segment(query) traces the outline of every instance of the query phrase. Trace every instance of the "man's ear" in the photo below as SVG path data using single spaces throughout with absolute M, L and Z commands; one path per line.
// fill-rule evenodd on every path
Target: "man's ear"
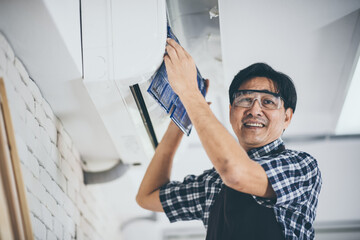
M 291 121 L 293 114 L 293 110 L 291 108 L 287 108 L 285 112 L 284 128 L 284 130 L 288 127 L 291 122 Z
M 230 122 L 231 122 L 231 113 L 232 107 L 230 103 L 229 106 L 229 116 L 228 114 L 229 118 Z

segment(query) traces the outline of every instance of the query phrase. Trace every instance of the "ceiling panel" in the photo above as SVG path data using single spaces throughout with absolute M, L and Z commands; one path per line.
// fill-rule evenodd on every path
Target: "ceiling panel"
M 294 80 L 298 93 L 298 105 L 292 124 L 286 134 L 290 135 L 329 134 L 334 133 L 335 128 L 334 119 L 336 120 L 340 112 L 340 108 L 335 104 L 343 103 L 342 97 L 347 90 L 346 86 L 349 80 L 346 74 L 347 65 L 354 60 L 356 50 L 359 44 L 360 39 L 354 39 L 354 34 L 358 26 L 360 1 L 286 1 L 230 1 L 219 2 L 220 20 L 220 26 L 225 82 L 229 85 L 234 75 L 240 70 L 256 62 L 266 62 L 275 69 L 285 73 Z

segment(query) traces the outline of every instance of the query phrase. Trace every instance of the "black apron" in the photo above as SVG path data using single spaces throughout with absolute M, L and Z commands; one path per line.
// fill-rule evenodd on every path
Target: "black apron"
M 250 194 L 243 193 L 223 185 L 221 190 L 216 199 L 214 204 L 211 208 L 208 222 L 208 226 L 206 240 L 278 240 L 285 239 L 283 234 L 281 225 L 276 220 L 273 208 L 270 208 L 259 205 Z M 286 148 L 282 145 L 270 154 L 279 153 Z

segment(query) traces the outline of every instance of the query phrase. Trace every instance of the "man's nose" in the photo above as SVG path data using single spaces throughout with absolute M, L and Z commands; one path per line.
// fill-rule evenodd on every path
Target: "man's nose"
M 248 113 L 251 113 L 253 116 L 261 114 L 262 110 L 259 100 L 260 99 L 255 99 L 252 105 L 248 110 Z

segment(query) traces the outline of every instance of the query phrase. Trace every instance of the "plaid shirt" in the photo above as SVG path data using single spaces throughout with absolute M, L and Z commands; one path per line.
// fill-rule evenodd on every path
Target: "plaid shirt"
M 312 156 L 306 153 L 287 149 L 279 153 L 274 154 L 270 152 L 279 148 L 283 143 L 282 139 L 280 138 L 273 142 L 260 148 L 253 149 L 248 152 L 249 157 L 260 164 L 264 169 L 268 177 L 269 181 L 277 196 L 276 200 L 267 199 L 252 195 L 252 196 L 258 204 L 268 207 L 273 208 L 277 221 L 281 226 L 286 239 L 314 239 L 314 233 L 313 224 L 316 214 L 317 204 L 322 182 L 321 174 L 316 161 Z M 213 168 L 198 176 L 190 175 L 186 176 L 183 182 L 172 181 L 160 188 L 160 199 L 164 210 L 171 223 L 181 220 L 202 220 L 206 229 L 211 208 L 215 201 L 216 197 L 220 191 L 223 183 L 219 175 L 214 168 Z

